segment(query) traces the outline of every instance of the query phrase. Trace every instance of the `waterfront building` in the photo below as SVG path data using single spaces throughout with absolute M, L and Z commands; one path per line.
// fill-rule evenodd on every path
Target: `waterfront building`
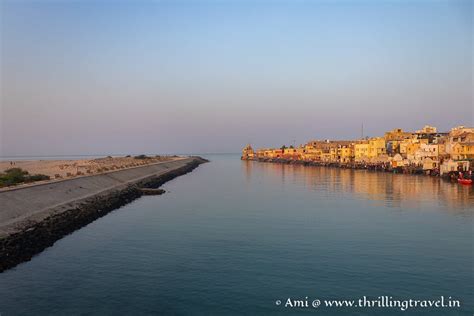
M 454 144 L 456 143 L 463 142 L 468 142 L 473 141 L 471 136 L 469 135 L 474 135 L 474 128 L 469 128 L 462 126 L 457 126 L 459 127 L 452 128 L 447 137 L 446 138 L 446 153 L 450 155 L 452 154 Z
M 407 139 L 401 142 L 400 145 L 400 153 L 403 157 L 408 159 L 410 160 L 414 160 L 415 155 L 416 151 L 420 148 L 422 143 L 428 144 L 426 143 L 428 143 L 425 139 L 424 141 L 419 139 L 413 138 L 409 139 Z
M 337 149 L 337 158 L 340 163 L 350 163 L 354 161 L 354 144 L 352 143 L 348 145 L 340 145 Z
M 446 141 L 446 153 L 450 155 L 454 160 L 461 160 L 465 159 L 472 160 L 474 159 L 474 128 L 466 128 L 462 126 L 452 129 Z
M 288 147 L 283 148 L 283 153 L 282 157 L 285 159 L 299 160 L 303 159 L 305 152 L 305 148 L 301 146 L 295 148 L 292 146 Z
M 265 158 L 265 149 L 258 149 L 256 152 L 257 159 L 258 158 Z
M 368 141 L 359 141 L 361 142 L 355 144 L 354 147 L 354 157 L 356 162 L 367 162 L 369 159 L 369 153 L 368 155 L 369 149 L 369 145 Z
M 307 144 L 306 146 L 305 144 L 305 151 L 303 155 L 303 159 L 309 161 L 321 161 L 322 148 L 316 147 L 312 145 Z
M 269 158 L 282 158 L 283 156 L 284 151 L 281 147 L 280 149 L 269 149 L 267 152 L 268 159 Z
M 332 141 L 328 140 L 320 141 L 322 140 L 309 141 L 305 146 L 305 152 L 302 157 L 306 157 L 312 161 L 320 161 L 328 163 L 337 162 L 341 162 L 341 153 L 344 157 L 343 161 L 347 162 L 352 161 L 353 157 L 353 149 L 349 148 L 353 145 L 353 141 L 343 140 L 338 140 Z
M 415 163 L 422 164 L 424 170 L 431 170 L 439 168 L 440 156 L 440 149 L 443 150 L 445 144 L 426 144 L 422 143 L 419 148 L 415 151 L 413 159 Z
M 413 143 L 409 143 L 406 147 L 406 158 L 411 162 L 416 163 L 420 162 L 416 159 L 416 153 L 420 148 L 422 144 L 423 143 L 417 142 L 411 142 Z
M 391 164 L 393 168 L 402 167 L 404 167 L 409 164 L 408 160 L 403 158 L 401 154 L 397 153 L 398 154 L 395 154 L 391 160 Z
M 408 144 L 409 144 L 413 141 L 411 140 L 404 140 L 399 143 L 399 154 L 403 156 L 402 157 L 406 158 L 407 156 L 406 151 Z
M 414 137 L 414 133 L 408 132 L 406 132 L 399 128 L 397 128 L 387 132 L 384 134 L 384 138 L 386 143 L 386 153 L 391 156 L 394 156 L 395 154 L 400 153 L 400 143 L 404 141 L 405 140 L 411 139 Z
M 474 142 L 456 142 L 452 147 L 451 157 L 455 160 L 469 160 L 474 161 Z
M 305 155 L 306 151 L 306 150 L 305 146 L 301 146 L 303 145 L 296 147 L 296 153 L 298 157 L 299 160 L 304 160 Z
M 299 158 L 297 156 L 296 149 L 291 146 L 289 147 L 283 147 L 283 151 L 282 158 L 287 159 L 295 159 Z
M 281 158 L 282 156 L 282 150 L 280 149 L 265 148 L 257 150 L 256 156 L 259 158 L 263 159 L 268 158 Z
M 327 163 L 331 162 L 331 155 L 330 150 L 322 150 L 321 157 L 321 161 Z
M 368 155 L 369 159 L 372 159 L 377 158 L 383 155 L 386 155 L 386 143 L 384 138 L 380 137 L 376 137 L 374 138 L 370 138 L 369 140 Z
M 455 161 L 451 159 L 447 160 L 445 160 L 440 166 L 440 175 L 448 174 L 448 173 L 452 172 L 456 172 L 460 170 L 469 170 L 469 162 L 467 161 Z
M 434 160 L 433 159 L 428 157 L 422 160 L 422 167 L 424 171 L 434 170 L 438 168 L 438 161 Z
M 255 158 L 255 153 L 253 149 L 249 143 L 242 151 L 242 159 L 251 159 Z

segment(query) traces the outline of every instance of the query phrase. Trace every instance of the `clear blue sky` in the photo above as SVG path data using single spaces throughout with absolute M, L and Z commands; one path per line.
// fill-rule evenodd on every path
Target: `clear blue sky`
M 319 138 L 353 139 L 360 136 L 360 126 L 364 123 L 366 135 L 378 135 L 397 126 L 411 131 L 429 123 L 444 131 L 456 125 L 473 125 L 473 1 L 121 1 L 59 1 L 1 1 L 1 155 L 95 154 L 110 153 L 236 152 L 249 141 L 257 147 L 279 145 Z

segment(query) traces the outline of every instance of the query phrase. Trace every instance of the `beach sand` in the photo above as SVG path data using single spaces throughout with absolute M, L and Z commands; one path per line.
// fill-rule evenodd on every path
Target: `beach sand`
M 32 160 L 10 161 L 0 161 L 0 172 L 4 172 L 8 168 L 20 168 L 27 171 L 32 175 L 37 174 L 42 174 L 50 176 L 51 180 L 69 178 L 86 175 L 98 174 L 110 171 L 136 167 L 165 161 L 169 161 L 179 159 L 178 157 L 162 156 L 153 156 L 146 159 L 139 159 L 132 157 L 109 157 L 93 159 L 69 160 Z

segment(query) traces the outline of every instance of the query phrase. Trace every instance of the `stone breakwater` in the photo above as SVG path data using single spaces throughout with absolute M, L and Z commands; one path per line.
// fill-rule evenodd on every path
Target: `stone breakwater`
M 157 188 L 166 182 L 178 176 L 188 173 L 207 160 L 199 157 L 191 157 L 182 159 L 97 175 L 43 184 L 35 186 L 0 192 L 0 273 L 32 258 L 46 248 L 52 246 L 57 240 L 90 223 L 96 219 L 144 195 L 144 188 Z

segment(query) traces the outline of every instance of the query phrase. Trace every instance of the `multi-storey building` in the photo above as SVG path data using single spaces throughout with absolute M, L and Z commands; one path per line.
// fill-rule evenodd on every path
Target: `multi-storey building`
M 249 144 L 242 150 L 242 154 L 241 158 L 244 159 L 252 159 L 256 156 L 254 151 L 250 144 Z
M 351 144 L 341 145 L 338 146 L 337 151 L 337 158 L 340 163 L 350 163 L 354 161 L 354 145 L 352 142 Z
M 356 162 L 365 162 L 369 160 L 369 142 L 367 141 L 360 141 L 354 145 L 354 158 Z
M 371 159 L 379 157 L 383 155 L 386 155 L 386 143 L 384 138 L 380 137 L 376 137 L 374 138 L 370 138 L 369 141 L 368 155 L 369 159 Z

